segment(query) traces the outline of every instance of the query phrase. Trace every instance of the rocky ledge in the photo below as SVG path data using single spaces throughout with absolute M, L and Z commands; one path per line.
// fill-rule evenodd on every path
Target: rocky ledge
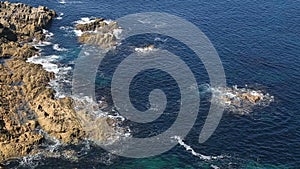
M 58 99 L 54 98 L 55 91 L 49 87 L 48 83 L 51 79 L 56 78 L 54 74 L 44 70 L 41 65 L 26 62 L 26 59 L 38 54 L 38 50 L 27 42 L 44 40 L 45 36 L 43 32 L 51 22 L 56 15 L 54 11 L 42 6 L 34 7 L 19 3 L 0 2 L 0 162 L 9 158 L 23 156 L 36 153 L 40 144 L 44 141 L 45 137 L 41 131 L 43 131 L 65 143 L 76 143 L 84 137 L 84 132 L 73 108 L 73 102 L 71 98 Z

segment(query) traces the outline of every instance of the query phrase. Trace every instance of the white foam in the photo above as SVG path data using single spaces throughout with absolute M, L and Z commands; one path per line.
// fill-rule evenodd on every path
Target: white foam
M 46 71 L 50 72 L 54 72 L 55 74 L 59 72 L 59 69 L 57 65 L 53 63 L 50 62 L 56 61 L 59 57 L 60 56 L 55 55 L 51 55 L 49 56 L 34 56 L 30 58 L 27 59 L 27 63 L 28 62 L 36 64 L 41 64 Z
M 66 31 L 73 30 L 73 27 L 69 26 L 60 26 L 59 29 L 64 30 L 68 30 Z
M 173 138 L 182 146 L 189 152 L 193 155 L 198 157 L 203 160 L 212 160 L 224 158 L 224 156 L 220 155 L 222 156 L 209 156 L 205 155 L 195 152 L 193 148 L 185 143 L 184 143 L 183 139 L 182 139 L 178 136 L 173 136 L 175 137 L 171 137 Z
M 49 39 L 55 35 L 53 33 L 48 31 L 49 30 L 44 29 L 42 31 L 44 35 L 45 33 L 45 37 L 48 39 Z
M 109 112 L 105 112 L 99 109 L 99 103 L 102 104 L 100 103 L 102 102 L 97 103 L 90 97 L 82 95 L 83 96 L 76 96 L 72 95 L 71 97 L 75 100 L 75 109 L 78 114 L 79 112 L 79 117 L 83 117 L 85 119 L 81 121 L 83 126 L 87 127 L 87 131 L 90 131 L 90 128 L 97 127 L 97 123 L 99 119 L 106 117 L 117 120 L 116 121 L 115 126 L 113 126 L 114 130 L 114 133 L 106 139 L 105 144 L 111 144 L 121 138 L 124 138 L 131 137 L 131 130 L 127 127 L 120 127 L 117 125 L 121 123 L 126 119 L 117 112 L 113 111 Z M 97 143 L 98 143 L 97 139 L 92 136 L 88 139 Z M 82 116 L 82 110 L 84 110 L 88 116 Z M 92 131 L 97 131 L 98 129 L 94 128 L 96 129 Z M 101 144 L 103 143 L 102 141 Z
M 60 20 L 64 19 L 60 16 L 59 16 L 54 19 Z
M 57 69 L 59 69 L 58 73 L 56 73 L 56 78 L 49 83 L 52 88 L 56 91 L 55 96 L 55 97 L 59 98 L 63 98 L 70 94 L 70 92 L 68 88 L 72 85 L 70 71 L 71 73 L 72 67 L 70 66 L 61 66 Z
M 54 44 L 53 47 L 54 50 L 59 51 L 66 51 L 68 50 L 59 46 L 61 45 L 57 44 Z
M 81 19 L 74 22 L 74 23 L 79 24 L 86 24 L 90 23 L 95 22 L 95 17 L 85 17 L 81 18 Z
M 62 16 L 65 14 L 61 12 L 62 13 L 58 13 L 60 14 L 54 19 L 60 20 L 64 18 Z
M 57 63 L 60 56 L 56 55 L 51 55 L 47 56 L 34 56 L 30 58 L 27 59 L 27 63 L 28 62 L 36 64 L 41 64 L 46 71 L 55 73 L 55 79 L 51 80 L 49 83 L 50 86 L 56 91 L 55 93 L 55 97 L 58 98 L 62 98 L 67 97 L 65 96 L 69 94 L 68 91 L 63 87 L 71 85 L 71 81 L 67 79 L 72 69 L 72 67 L 68 66 L 57 66 L 59 65 L 55 63 Z
M 42 154 L 38 153 L 39 154 L 32 155 L 28 155 L 24 157 L 22 157 L 20 163 L 19 161 L 19 166 L 16 168 L 36 168 L 38 166 L 39 162 L 42 158 Z
M 74 30 L 75 35 L 79 37 L 80 35 L 81 37 L 84 32 L 80 30 Z
M 36 42 L 36 40 L 32 40 L 35 42 L 32 44 L 34 47 L 38 47 L 36 48 L 40 47 L 52 45 L 52 43 L 48 41 L 42 41 Z
M 139 48 L 135 48 L 135 51 L 141 53 L 148 53 L 157 49 L 153 46 L 155 45 L 150 45 L 148 46 Z

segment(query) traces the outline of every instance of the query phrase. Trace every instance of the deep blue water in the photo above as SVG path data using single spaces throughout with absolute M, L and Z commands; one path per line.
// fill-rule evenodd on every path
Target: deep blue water
M 43 5 L 55 10 L 59 13 L 64 13 L 62 20 L 54 20 L 49 30 L 55 34 L 51 43 L 57 43 L 70 50 L 66 52 L 58 52 L 46 48 L 44 54 L 56 54 L 61 56 L 61 63 L 67 63 L 73 60 L 78 56 L 80 48 L 75 35 L 59 28 L 63 26 L 74 26 L 74 21 L 90 16 L 107 18 L 112 20 L 130 14 L 140 12 L 166 12 L 183 18 L 191 22 L 201 29 L 211 41 L 219 54 L 226 73 L 227 86 L 237 85 L 242 86 L 246 84 L 255 86 L 266 91 L 275 97 L 275 101 L 270 106 L 255 110 L 249 115 L 237 115 L 229 113 L 225 113 L 216 131 L 210 139 L 203 144 L 198 144 L 198 137 L 208 108 L 202 108 L 196 124 L 189 135 L 185 138 L 185 142 L 193 147 L 196 152 L 209 155 L 227 155 L 224 159 L 212 161 L 204 161 L 186 151 L 181 146 L 177 146 L 162 155 L 145 159 L 131 159 L 119 157 L 110 157 L 97 146 L 92 146 L 92 149 L 85 154 L 81 155 L 78 162 L 69 161 L 62 158 L 52 158 L 40 159 L 37 168 L 142 168 L 210 168 L 211 164 L 224 168 L 300 168 L 300 91 L 299 87 L 300 79 L 300 1 L 252 1 L 248 0 L 224 1 L 162 1 L 104 1 L 88 0 L 84 1 L 66 0 L 66 4 L 62 4 L 57 1 L 46 1 L 22 0 L 21 2 L 36 6 Z M 208 83 L 207 74 L 200 63 L 193 69 L 200 83 Z M 151 135 L 148 129 L 155 126 L 151 125 L 142 127 L 137 125 L 137 135 Z M 147 38 L 137 38 L 129 42 L 138 45 L 145 42 Z M 172 50 L 178 49 L 179 44 L 171 40 L 170 44 L 178 44 L 174 47 L 166 48 Z M 138 94 L 133 92 L 132 95 L 137 97 L 137 100 L 144 100 Z M 18 166 L 17 161 L 10 163 L 9 167 Z M 167 128 L 171 123 L 162 125 Z M 157 77 L 163 79 L 168 76 Z M 146 95 L 150 87 L 145 90 Z M 177 115 L 170 115 L 171 119 Z M 104 82 L 100 78 L 99 83 Z M 176 106 L 169 105 L 175 109 Z M 137 85 L 137 90 L 141 86 Z M 112 162 L 107 162 L 109 158 Z M 162 46 L 166 44 L 157 44 Z

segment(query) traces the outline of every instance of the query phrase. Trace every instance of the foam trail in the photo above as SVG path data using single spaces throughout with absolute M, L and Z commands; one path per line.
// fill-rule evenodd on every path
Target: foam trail
M 184 143 L 183 139 L 182 139 L 178 136 L 174 136 L 173 138 L 178 141 L 179 144 L 184 147 L 187 151 L 191 152 L 191 154 L 198 157 L 203 160 L 212 160 L 224 158 L 224 156 L 220 155 L 222 156 L 209 156 L 205 155 L 195 152 L 193 148 L 185 143 Z

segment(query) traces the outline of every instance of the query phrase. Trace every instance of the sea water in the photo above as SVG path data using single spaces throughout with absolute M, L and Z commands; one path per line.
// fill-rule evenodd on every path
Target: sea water
M 55 10 L 59 14 L 58 18 L 53 20 L 49 32 L 53 33 L 48 42 L 45 42 L 38 47 L 42 49 L 40 58 L 31 58 L 30 61 L 43 64 L 45 69 L 57 73 L 57 79 L 50 84 L 58 91 L 58 98 L 71 93 L 70 84 L 74 62 L 83 47 L 78 43 L 74 25 L 79 22 L 89 22 L 96 17 L 101 17 L 111 21 L 126 15 L 141 12 L 166 12 L 183 18 L 194 24 L 205 33 L 217 50 L 225 70 L 227 86 L 237 85 L 241 87 L 247 86 L 257 90 L 261 90 L 274 96 L 274 101 L 269 106 L 255 109 L 247 115 L 242 115 L 226 112 L 223 117 L 216 131 L 208 141 L 202 144 L 198 143 L 198 137 L 207 114 L 210 103 L 206 97 L 202 99 L 199 114 L 195 125 L 186 138 L 174 137 L 174 141 L 179 141 L 178 145 L 169 151 L 158 156 L 141 159 L 134 159 L 119 157 L 110 153 L 88 140 L 77 146 L 62 146 L 55 143 L 51 144 L 56 155 L 48 156 L 44 154 L 26 157 L 10 161 L 4 164 L 9 167 L 64 168 L 154 168 L 281 168 L 298 168 L 300 164 L 300 113 L 299 90 L 300 76 L 300 3 L 296 1 L 252 1 L 248 0 L 226 1 L 118 1 L 74 0 L 55 1 L 13 0 L 11 2 L 20 2 L 35 6 L 43 5 Z M 164 88 L 174 102 L 169 105 L 170 109 L 164 116 L 154 123 L 143 125 L 127 122 L 134 136 L 147 137 L 159 134 L 170 127 L 176 118 L 178 98 L 177 86 L 166 73 L 152 71 L 136 77 L 136 90 L 131 93 L 135 98 L 133 102 L 142 110 L 147 109 L 147 98 L 143 97 L 153 88 L 143 89 L 143 83 L 157 85 Z M 167 37 L 153 34 L 132 37 L 119 47 L 115 60 L 129 53 L 130 45 L 139 48 L 152 44 L 159 48 L 167 49 L 183 57 L 191 68 L 197 79 L 199 85 L 209 83 L 209 79 L 203 65 L 190 56 L 194 55 L 182 44 L 174 39 Z M 96 81 L 96 93 L 100 96 L 109 96 L 110 92 L 108 90 L 112 73 L 116 63 L 112 60 L 107 68 L 100 69 Z M 75 152 L 72 158 L 64 154 L 67 149 Z M 156 83 L 167 80 L 164 86 Z M 198 158 L 200 157 L 223 157 L 221 158 Z

